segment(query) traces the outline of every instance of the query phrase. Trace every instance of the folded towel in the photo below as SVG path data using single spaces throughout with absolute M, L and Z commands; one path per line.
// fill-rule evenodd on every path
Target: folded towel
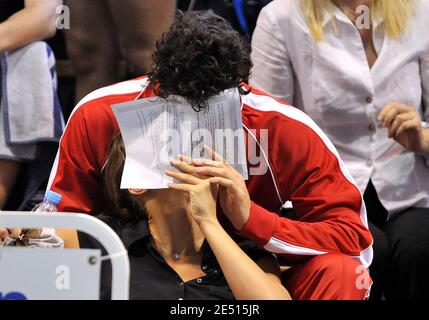
M 55 57 L 50 47 L 44 42 L 36 42 L 17 50 L 0 54 L 2 77 L 2 109 L 6 143 L 12 145 L 19 145 L 47 141 L 59 141 L 64 129 L 64 121 L 57 93 L 57 83 L 55 67 Z

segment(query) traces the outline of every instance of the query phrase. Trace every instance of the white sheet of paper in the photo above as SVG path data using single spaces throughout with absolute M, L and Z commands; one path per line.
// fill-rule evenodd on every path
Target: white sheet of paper
M 209 99 L 208 106 L 199 112 L 194 111 L 191 105 L 182 98 L 177 96 L 172 96 L 167 99 L 157 98 L 150 98 L 114 105 L 112 108 L 120 128 L 126 149 L 126 159 L 121 184 L 121 189 L 163 189 L 168 188 L 168 184 L 176 181 L 165 175 L 165 170 L 173 170 L 169 162 L 172 159 L 177 159 L 178 155 L 182 154 L 195 158 L 208 158 L 203 149 L 205 144 L 211 147 L 231 164 L 241 173 L 244 179 L 248 179 L 245 143 L 242 123 L 239 93 L 237 89 L 231 89 Z

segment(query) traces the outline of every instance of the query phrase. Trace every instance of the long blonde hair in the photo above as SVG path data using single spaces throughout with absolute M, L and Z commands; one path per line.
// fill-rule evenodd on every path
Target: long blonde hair
M 370 11 L 373 18 L 376 17 L 382 18 L 385 31 L 388 36 L 394 38 L 400 36 L 408 27 L 412 18 L 414 11 L 416 0 L 370 0 Z M 324 35 L 322 23 L 323 24 L 323 16 L 332 9 L 332 0 L 297 0 L 301 2 L 301 6 L 311 33 L 317 41 L 322 41 Z

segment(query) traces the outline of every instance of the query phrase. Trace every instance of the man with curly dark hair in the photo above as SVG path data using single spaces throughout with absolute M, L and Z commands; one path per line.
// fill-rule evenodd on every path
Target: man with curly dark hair
M 161 97 L 166 98 L 172 94 L 184 97 L 197 110 L 205 106 L 209 97 L 216 95 L 227 89 L 236 87 L 242 90 L 241 84 L 248 81 L 252 64 L 249 53 L 250 45 L 234 30 L 230 27 L 224 19 L 208 11 L 178 14 L 175 22 L 169 32 L 165 33 L 156 45 L 156 50 L 153 56 L 154 67 L 152 73 L 149 74 L 149 85 L 151 90 Z
M 195 163 L 191 173 L 211 177 L 211 182 L 220 186 L 219 199 L 223 213 L 229 220 L 238 234 L 253 240 L 269 251 L 282 257 L 290 267 L 283 275 L 284 284 L 294 299 L 365 299 L 372 283 L 366 270 L 372 259 L 372 238 L 367 226 L 366 213 L 361 194 L 330 141 L 310 118 L 295 108 L 245 84 L 251 68 L 249 47 L 225 20 L 210 12 L 179 13 L 174 24 L 157 44 L 153 69 L 149 76 L 113 85 L 96 91 L 84 98 L 74 110 L 63 137 L 48 188 L 63 195 L 59 210 L 95 214 L 106 210 L 101 179 L 113 138 L 119 131 L 111 105 L 143 98 L 179 95 L 187 99 L 196 111 L 205 107 L 208 98 L 230 88 L 240 88 L 243 126 L 246 132 L 246 142 L 259 146 L 261 157 L 268 169 L 265 174 L 250 176 L 247 182 L 229 165 L 221 161 L 204 161 Z M 279 209 L 289 203 L 293 204 L 293 214 L 287 217 L 279 215 Z M 268 143 L 261 148 L 261 130 L 268 131 Z M 181 167 L 186 172 L 190 167 Z

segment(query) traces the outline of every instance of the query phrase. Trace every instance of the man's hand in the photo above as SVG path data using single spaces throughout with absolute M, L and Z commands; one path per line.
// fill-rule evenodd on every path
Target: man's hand
M 243 229 L 249 218 L 251 206 L 251 200 L 244 180 L 240 173 L 235 170 L 230 164 L 213 150 L 213 149 L 206 147 L 206 150 L 213 160 L 207 160 L 203 159 L 199 160 L 193 160 L 192 164 L 196 167 L 195 170 L 197 174 L 212 177 L 208 180 L 212 183 L 219 185 L 219 196 L 222 209 L 225 214 L 237 230 L 240 231 Z
M 218 194 L 218 186 L 211 183 L 206 177 L 202 177 L 195 173 L 193 166 L 183 161 L 175 160 L 171 162 L 172 166 L 180 170 L 182 172 L 166 171 L 166 175 L 167 175 L 181 181 L 181 183 L 175 183 L 169 184 L 169 189 L 185 192 L 187 196 L 188 207 L 187 211 L 195 221 L 201 227 L 208 225 L 218 225 L 219 223 L 216 214 L 216 206 Z
M 426 154 L 429 154 L 429 135 L 425 133 L 421 125 L 421 119 L 415 108 L 403 104 L 391 103 L 384 107 L 380 113 L 378 118 L 388 130 L 388 134 L 389 138 L 393 138 L 395 140 L 405 148 L 414 152 Z

